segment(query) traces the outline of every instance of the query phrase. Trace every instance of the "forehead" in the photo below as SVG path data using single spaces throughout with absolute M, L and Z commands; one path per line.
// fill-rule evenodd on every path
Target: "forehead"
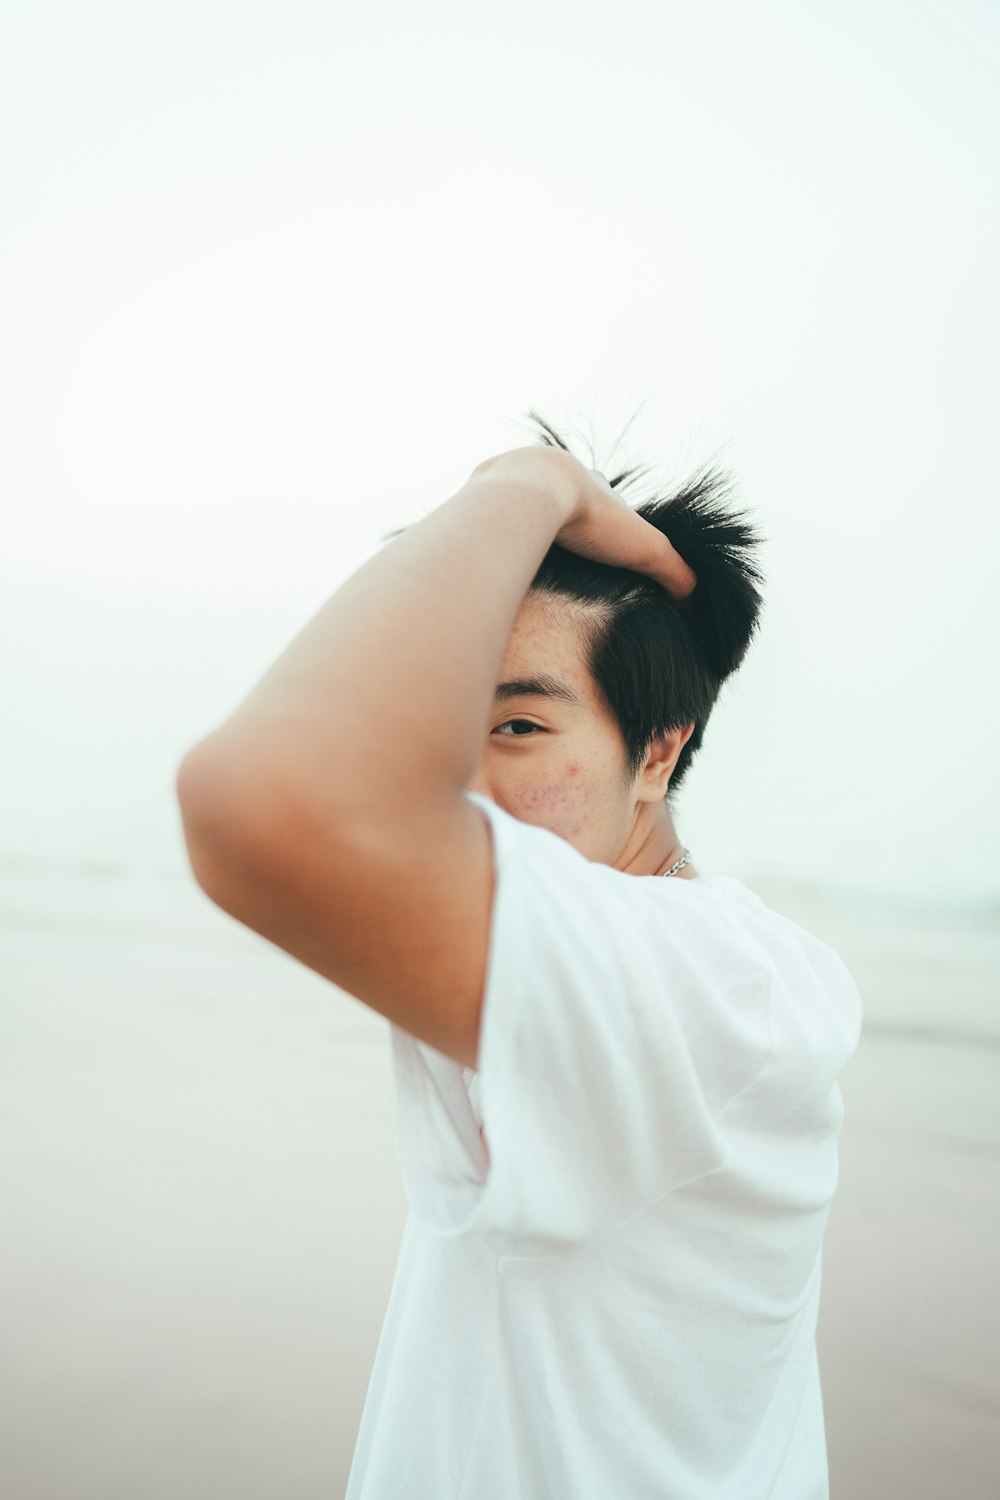
M 585 645 L 580 614 L 570 606 L 529 594 L 521 604 L 505 651 L 500 678 L 501 682 L 523 678 L 546 676 L 561 680 L 571 688 L 584 703 L 593 703 L 594 685 L 585 662 Z

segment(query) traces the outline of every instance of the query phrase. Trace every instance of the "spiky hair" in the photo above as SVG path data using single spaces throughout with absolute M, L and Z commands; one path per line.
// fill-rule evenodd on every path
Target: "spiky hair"
M 553 543 L 532 579 L 529 592 L 573 607 L 588 667 L 619 726 L 625 747 L 624 775 L 629 782 L 640 772 L 654 738 L 692 723 L 695 727 L 683 748 L 671 776 L 667 797 L 672 799 L 703 739 L 705 727 L 723 684 L 739 667 L 759 626 L 764 578 L 753 555 L 764 540 L 748 513 L 731 505 L 735 484 L 730 472 L 713 462 L 700 467 L 686 480 L 631 507 L 664 535 L 697 576 L 695 591 L 679 606 L 656 581 L 640 573 L 591 560 Z M 527 419 L 539 445 L 557 447 L 580 458 L 562 434 L 532 408 Z M 649 465 L 610 472 L 602 468 L 611 486 L 631 505 L 630 495 L 649 472 Z
M 733 507 L 734 480 L 728 471 L 712 462 L 701 467 L 685 481 L 632 506 L 636 512 L 663 534 L 696 575 L 697 587 L 683 606 L 678 606 L 658 583 L 642 574 L 588 560 L 553 543 L 532 580 L 531 592 L 578 603 L 582 611 L 589 668 L 616 718 L 625 743 L 627 778 L 638 775 L 653 738 L 693 722 L 695 726 L 672 773 L 668 795 L 676 792 L 698 747 L 723 682 L 740 667 L 758 627 L 763 602 L 760 587 L 765 581 L 753 554 L 764 539 L 747 512 Z M 625 500 L 650 470 L 647 465 L 606 473 L 610 486 Z M 562 434 L 533 409 L 527 413 L 540 444 L 574 451 Z

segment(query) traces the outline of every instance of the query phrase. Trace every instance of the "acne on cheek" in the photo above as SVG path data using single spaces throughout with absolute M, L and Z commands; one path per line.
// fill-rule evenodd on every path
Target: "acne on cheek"
M 558 830 L 562 836 L 569 838 L 576 836 L 584 828 L 590 796 L 585 779 L 581 782 L 582 768 L 574 762 L 566 767 L 564 780 L 548 782 L 529 782 L 522 790 L 519 800 L 524 809 L 527 821 L 539 822 Z

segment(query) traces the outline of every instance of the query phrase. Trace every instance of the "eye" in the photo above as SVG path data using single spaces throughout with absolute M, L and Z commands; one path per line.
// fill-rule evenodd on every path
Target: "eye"
M 542 733 L 546 732 L 544 729 L 530 721 L 522 719 L 513 719 L 497 727 L 493 732 L 499 734 L 500 730 L 511 729 L 515 726 L 527 726 L 528 729 L 537 730 Z M 518 738 L 532 737 L 529 735 L 514 733 L 515 734 L 501 736 L 503 737 Z

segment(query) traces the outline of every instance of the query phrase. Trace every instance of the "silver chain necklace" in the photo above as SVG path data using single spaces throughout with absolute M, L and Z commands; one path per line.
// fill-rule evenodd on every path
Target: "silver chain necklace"
M 666 871 L 662 872 L 664 877 L 671 876 L 688 863 L 690 855 L 690 851 L 684 848 L 682 857 Z

